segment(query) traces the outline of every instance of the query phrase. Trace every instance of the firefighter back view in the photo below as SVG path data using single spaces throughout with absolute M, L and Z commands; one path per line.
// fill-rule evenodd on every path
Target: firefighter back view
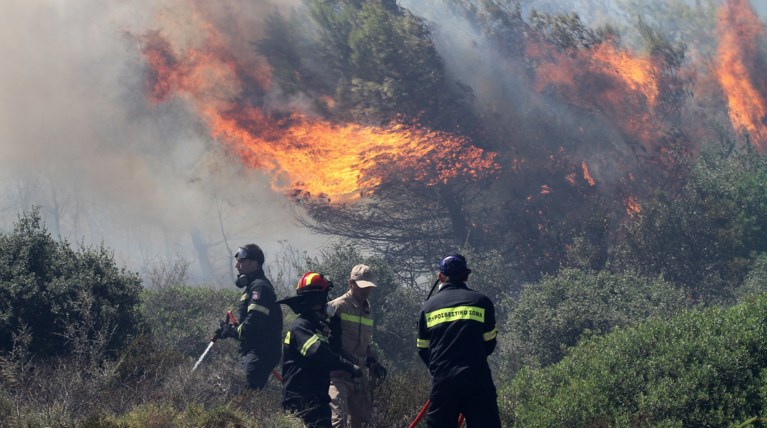
M 455 426 L 460 414 L 464 415 L 468 428 L 501 428 L 496 392 L 487 358 L 494 351 L 496 344 L 495 310 L 492 302 L 488 297 L 467 287 L 466 282 L 471 271 L 467 266 L 465 258 L 457 253 L 444 258 L 440 264 L 438 276 L 440 284 L 438 291 L 424 303 L 418 321 L 417 347 L 419 355 L 428 367 L 432 377 L 429 406 L 426 417 L 427 427 L 436 428 Z
M 328 342 L 330 327 L 327 320 L 332 314 L 332 306 L 328 305 L 328 291 L 333 284 L 319 273 L 307 272 L 298 283 L 295 296 L 280 300 L 278 303 L 287 305 L 299 316 L 288 329 L 283 342 L 283 361 L 282 372 L 283 382 L 282 402 L 283 408 L 294 413 L 303 420 L 307 427 L 331 428 L 331 419 L 330 398 L 328 393 L 330 382 L 330 372 L 334 370 L 344 370 L 355 378 L 363 375 L 360 367 L 347 360 L 332 350 Z

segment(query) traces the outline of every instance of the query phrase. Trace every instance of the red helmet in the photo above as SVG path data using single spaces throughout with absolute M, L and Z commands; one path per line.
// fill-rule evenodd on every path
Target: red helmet
M 302 314 L 312 309 L 313 305 L 327 303 L 329 289 L 333 287 L 333 283 L 321 274 L 314 272 L 307 272 L 302 277 L 298 283 L 296 289 L 296 295 L 276 301 L 278 303 L 288 305 L 296 314 Z
M 321 274 L 314 272 L 307 272 L 301 278 L 296 288 L 296 294 L 299 295 L 308 292 L 328 292 L 332 285 L 330 281 Z

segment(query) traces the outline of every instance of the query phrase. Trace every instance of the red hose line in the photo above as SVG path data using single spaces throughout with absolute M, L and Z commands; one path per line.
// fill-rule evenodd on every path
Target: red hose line
M 419 423 L 426 413 L 431 400 L 427 400 L 418 414 L 411 424 L 407 427 L 410 428 L 415 428 L 418 423 Z
M 428 409 L 429 403 L 430 405 L 430 400 L 427 400 L 412 423 L 407 428 L 415 428 L 420 421 L 422 420 Z M 458 428 L 462 428 L 464 421 L 464 415 L 459 413 L 458 424 Z

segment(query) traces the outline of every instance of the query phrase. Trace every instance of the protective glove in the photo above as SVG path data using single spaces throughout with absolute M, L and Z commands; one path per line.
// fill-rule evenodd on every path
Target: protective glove
M 371 368 L 372 365 L 376 363 L 376 359 L 372 356 L 367 356 L 366 360 L 365 361 L 365 365 L 367 368 Z
M 370 370 L 372 375 L 376 378 L 380 380 L 384 380 L 387 375 L 387 371 L 382 365 L 378 363 L 374 357 L 368 356 L 366 359 L 365 364 Z
M 363 374 L 363 373 L 360 367 L 355 364 L 352 364 L 351 368 L 351 372 L 352 378 L 360 378 Z
M 238 338 L 238 334 L 237 330 L 233 325 L 226 322 L 222 321 L 219 328 L 215 331 L 216 336 L 221 339 L 234 338 Z
M 370 368 L 370 369 L 372 373 L 375 378 L 381 380 L 385 380 L 387 375 L 387 371 L 381 364 L 377 363 L 373 363 Z

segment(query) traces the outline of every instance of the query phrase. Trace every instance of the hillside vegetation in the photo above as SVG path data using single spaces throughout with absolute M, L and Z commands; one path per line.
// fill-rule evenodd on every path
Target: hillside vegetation
M 432 0 L 425 2 L 306 0 L 289 13 L 276 9 L 265 17 L 262 39 L 241 44 L 228 36 L 224 17 L 206 24 L 205 8 L 189 8 L 206 35 L 187 39 L 174 31 L 149 32 L 142 53 L 183 74 L 216 77 L 198 56 L 221 54 L 234 88 L 212 106 L 179 75 L 150 71 L 154 90 L 179 92 L 189 106 L 207 106 L 201 118 L 241 127 L 220 137 L 278 145 L 285 132 L 290 148 L 333 143 L 333 138 L 309 138 L 312 130 L 372 129 L 374 138 L 402 129 L 423 130 L 430 148 L 439 136 L 456 137 L 453 153 L 413 160 L 411 153 L 359 154 L 349 175 L 377 184 L 344 202 L 297 187 L 290 196 L 302 225 L 334 239 L 316 255 L 301 254 L 287 243 L 281 254 L 268 254 L 266 270 L 281 297 L 292 294 L 301 272 L 322 271 L 336 282 L 331 297 L 343 294 L 351 267 L 362 262 L 374 267 L 378 287 L 371 296 L 375 320 L 374 344 L 390 376 L 373 390 L 375 427 L 403 427 L 413 420 L 428 396 L 429 374 L 415 353 L 416 318 L 442 256 L 457 251 L 465 255 L 472 270 L 469 286 L 490 296 L 496 303 L 499 345 L 490 360 L 498 388 L 502 422 L 509 427 L 764 427 L 767 416 L 767 159 L 762 116 L 752 135 L 732 120 L 726 92 L 712 75 L 721 31 L 731 30 L 717 16 L 752 16 L 758 31 L 764 27 L 746 1 L 614 1 L 613 16 L 640 16 L 636 21 L 590 29 L 575 13 L 542 13 L 523 1 Z M 227 310 L 234 310 L 240 296 L 233 284 L 188 285 L 184 261 L 146 276 L 119 266 L 108 243 L 93 247 L 53 238 L 43 219 L 44 208 L 21 209 L 14 227 L 0 233 L 0 427 L 301 427 L 299 420 L 282 411 L 277 379 L 258 392 L 245 390 L 234 340 L 219 340 L 196 371 L 191 371 Z M 754 58 L 740 58 L 744 76 L 755 80 L 755 95 L 767 97 L 762 70 L 767 39 L 739 31 Z M 433 18 L 463 24 L 445 31 L 397 4 L 434 5 Z M 179 55 L 171 49 L 174 36 L 190 43 L 217 41 L 201 55 Z M 646 65 L 651 77 L 638 81 L 635 73 L 621 74 L 605 54 L 621 63 Z M 271 75 L 256 77 L 239 60 L 257 55 Z M 493 162 L 482 172 L 461 156 L 469 153 Z M 581 9 L 601 12 L 604 1 L 582 0 Z M 231 38 L 248 52 L 222 49 Z M 253 169 L 272 164 L 252 155 Z M 285 325 L 295 316 L 284 309 Z M 301 164 L 310 173 L 321 167 Z M 204 95 L 218 85 L 206 83 Z

